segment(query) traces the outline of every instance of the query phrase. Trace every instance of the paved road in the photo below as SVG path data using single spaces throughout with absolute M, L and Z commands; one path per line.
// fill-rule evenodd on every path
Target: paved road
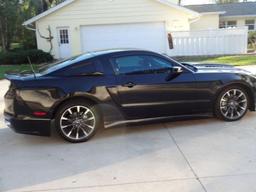
M 1 123 L 0 134 L 0 191 L 34 191 L 89 192 L 157 192 L 243 192 L 256 192 L 256 166 L 256 113 L 249 113 L 244 119 L 238 122 L 230 123 L 219 121 L 215 119 L 194 120 L 147 125 L 134 126 L 109 129 L 102 132 L 89 142 L 80 144 L 70 144 L 65 142 L 56 135 L 50 138 L 28 136 L 15 134 Z M 8 86 L 5 81 L 0 81 L 1 97 Z M 1 109 L 4 101 L 0 99 Z

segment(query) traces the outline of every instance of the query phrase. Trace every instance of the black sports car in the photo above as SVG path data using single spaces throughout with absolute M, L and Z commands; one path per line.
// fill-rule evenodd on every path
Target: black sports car
M 106 124 L 144 120 L 151 120 L 175 117 L 205 116 L 210 114 L 227 121 L 233 121 L 241 119 L 248 110 L 255 111 L 256 78 L 249 72 L 229 66 L 221 65 L 191 65 L 184 63 L 180 63 L 166 56 L 144 50 L 108 50 L 83 54 L 60 62 L 43 66 L 33 73 L 7 74 L 6 78 L 12 82 L 5 96 L 5 120 L 7 125 L 19 133 L 46 136 L 50 136 L 52 125 L 56 128 L 58 133 L 65 139 L 71 142 L 84 142 L 91 138 L 101 128 Z

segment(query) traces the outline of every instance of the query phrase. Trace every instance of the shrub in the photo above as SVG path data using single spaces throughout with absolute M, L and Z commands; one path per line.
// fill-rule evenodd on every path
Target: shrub
M 254 32 L 249 32 L 248 40 L 249 46 L 250 47 L 254 49 L 255 51 L 256 49 L 256 31 L 252 31 Z
M 28 58 L 30 58 L 31 63 L 36 64 L 52 61 L 53 59 L 52 55 L 41 50 L 34 49 L 28 50 L 22 50 L 18 49 L 8 52 L 4 52 L 0 53 L 0 65 L 10 65 L 25 64 L 29 64 L 29 62 Z

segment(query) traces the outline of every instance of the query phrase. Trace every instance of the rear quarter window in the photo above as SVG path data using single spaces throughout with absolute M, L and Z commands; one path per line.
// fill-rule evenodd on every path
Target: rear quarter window
M 67 67 L 57 72 L 59 75 L 70 76 L 76 76 L 89 75 L 93 73 L 98 72 L 96 66 L 95 61 L 85 61 L 78 63 Z

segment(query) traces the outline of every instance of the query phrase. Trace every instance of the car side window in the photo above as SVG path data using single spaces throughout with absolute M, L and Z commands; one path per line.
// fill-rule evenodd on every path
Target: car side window
M 115 58 L 111 60 L 111 62 L 113 66 L 114 70 L 116 74 L 123 74 L 140 73 L 144 73 L 142 72 L 149 69 L 149 66 L 144 56 L 136 55 L 138 56 L 124 56 Z
M 157 57 L 144 55 L 136 55 L 131 56 L 126 56 L 118 57 L 111 59 L 111 62 L 113 67 L 116 74 L 127 74 L 125 75 L 134 74 L 147 74 L 162 73 L 166 71 L 172 67 L 171 64 L 163 59 Z
M 87 62 L 82 62 L 72 65 L 68 67 L 63 70 L 60 71 L 61 74 L 66 75 L 88 75 L 93 73 L 96 72 L 95 62 L 93 61 L 85 61 Z
M 150 68 L 152 71 L 165 72 L 171 69 L 173 66 L 171 62 L 166 60 L 159 57 L 151 56 L 147 56 L 147 59 L 149 63 Z

